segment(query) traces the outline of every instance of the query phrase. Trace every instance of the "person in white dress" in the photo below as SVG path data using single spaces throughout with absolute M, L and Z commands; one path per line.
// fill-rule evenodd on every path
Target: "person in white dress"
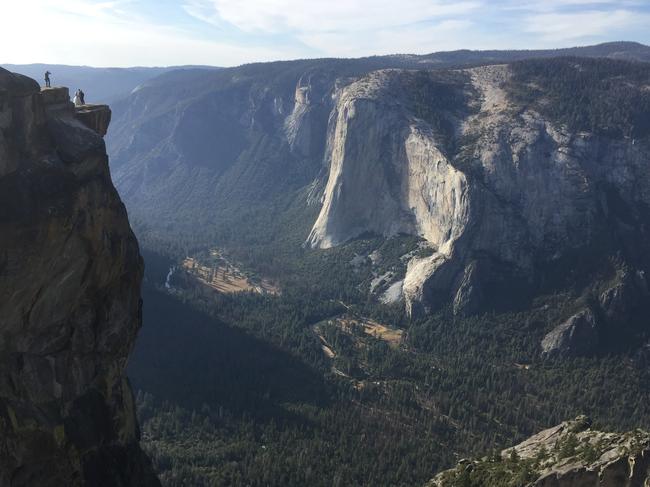
M 80 94 L 80 89 L 77 89 L 77 90 L 75 93 L 73 101 L 75 106 L 80 106 L 83 104 L 82 101 Z

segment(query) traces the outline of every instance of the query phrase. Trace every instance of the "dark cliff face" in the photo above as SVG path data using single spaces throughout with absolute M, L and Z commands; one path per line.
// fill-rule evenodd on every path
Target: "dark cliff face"
M 107 107 L 96 107 L 94 115 L 78 117 L 65 89 L 57 88 L 42 92 L 35 81 L 0 69 L 0 486 L 102 486 L 159 485 L 140 447 L 132 395 L 124 370 L 141 322 L 140 286 L 143 263 L 123 205 L 111 181 L 104 142 L 99 133 L 105 132 L 110 114 Z

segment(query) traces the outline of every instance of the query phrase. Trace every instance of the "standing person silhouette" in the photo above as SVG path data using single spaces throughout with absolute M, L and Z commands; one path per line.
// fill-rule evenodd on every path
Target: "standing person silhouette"
M 44 76 L 45 82 L 46 87 L 51 87 L 50 75 L 52 74 L 51 72 L 47 71 L 46 71 Z
M 78 91 L 81 104 L 81 105 L 85 105 L 85 94 L 80 88 Z

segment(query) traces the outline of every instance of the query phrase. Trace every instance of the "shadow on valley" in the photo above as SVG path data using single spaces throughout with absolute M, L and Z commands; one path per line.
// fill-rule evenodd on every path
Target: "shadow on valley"
M 155 289 L 164 282 L 174 261 L 160 253 L 142 250 L 146 262 L 144 324 L 130 368 L 145 449 L 165 487 L 198 486 L 242 486 L 423 485 L 435 471 L 453 465 L 459 458 L 476 455 L 520 441 L 532 433 L 584 412 L 607 429 L 624 430 L 647 424 L 649 380 L 644 356 L 633 353 L 617 356 L 562 357 L 550 361 L 540 355 L 540 341 L 551 328 L 576 311 L 572 293 L 549 294 L 536 300 L 532 310 L 462 317 L 444 309 L 420 320 L 404 320 L 402 307 L 379 306 L 359 290 L 369 288 L 376 277 L 391 273 L 399 280 L 404 272 L 401 256 L 427 254 L 416 238 L 403 236 L 381 242 L 366 235 L 334 250 L 297 253 L 289 266 L 289 251 L 263 254 L 241 245 L 234 259 L 257 271 L 260 260 L 285 272 L 281 296 L 265 296 L 252 293 L 221 294 L 198 287 L 185 288 L 171 280 L 181 299 Z M 380 338 L 337 325 L 345 314 L 364 316 L 401 330 L 403 340 L 393 348 Z M 609 286 L 613 276 L 605 274 L 603 284 Z M 370 254 L 382 256 L 374 264 Z
M 191 410 L 198 410 L 206 405 L 213 409 L 225 409 L 242 416 L 254 417 L 258 420 L 299 420 L 282 405 L 289 403 L 306 403 L 321 406 L 325 405 L 328 395 L 321 375 L 291 355 L 242 331 L 231 327 L 192 309 L 175 298 L 146 285 L 143 290 L 144 308 L 144 325 L 139 335 L 128 372 L 135 389 L 152 394 L 157 400 L 170 402 Z

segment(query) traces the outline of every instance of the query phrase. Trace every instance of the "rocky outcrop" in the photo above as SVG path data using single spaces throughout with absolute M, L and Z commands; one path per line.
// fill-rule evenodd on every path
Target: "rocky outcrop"
M 585 309 L 574 315 L 547 334 L 542 341 L 541 345 L 543 353 L 550 356 L 555 354 L 568 355 L 583 355 L 591 353 L 596 349 L 598 341 L 598 333 L 596 319 L 593 313 L 590 309 Z
M 76 118 L 93 130 L 102 136 L 106 135 L 111 118 L 111 111 L 108 105 L 100 105 L 94 104 L 92 105 L 85 105 L 75 108 Z
M 428 487 L 450 487 L 458 485 L 487 487 L 509 485 L 519 485 L 527 487 L 579 487 L 583 486 L 606 487 L 645 487 L 650 484 L 650 434 L 640 430 L 622 434 L 608 433 L 592 430 L 588 418 L 582 416 L 541 432 L 516 446 L 502 451 L 500 455 L 487 457 L 477 461 L 461 461 L 456 468 L 439 474 L 429 483 Z
M 67 87 L 53 87 L 51 88 L 43 88 L 41 92 L 41 99 L 44 107 L 48 114 L 61 118 L 75 118 L 81 122 L 86 126 L 96 132 L 102 137 L 106 135 L 111 118 L 111 109 L 106 105 L 82 105 L 77 107 L 70 101 L 69 90 Z
M 590 305 L 576 313 L 547 333 L 541 342 L 542 355 L 547 357 L 560 356 L 580 356 L 593 355 L 602 350 L 611 351 L 622 348 L 629 348 L 629 344 L 621 343 L 621 338 L 632 335 L 637 331 L 643 332 L 647 327 L 647 305 L 650 301 L 650 296 L 643 271 L 632 272 L 623 265 L 611 280 L 598 292 L 597 299 L 593 299 Z
M 601 310 L 603 318 L 614 324 L 618 323 L 623 324 L 633 319 L 634 314 L 639 302 L 650 300 L 650 293 L 644 271 L 638 270 L 634 273 L 625 269 L 619 272 L 611 286 L 604 290 L 598 297 L 598 305 Z
M 136 240 L 130 228 L 125 209 L 112 185 L 104 143 L 100 134 L 107 128 L 108 118 L 100 114 L 92 130 L 78 119 L 64 87 L 42 91 L 35 81 L 0 69 L 0 317 L 0 486 L 155 486 L 159 484 L 139 446 L 139 435 L 131 390 L 124 372 L 141 320 L 140 285 L 143 267 Z

